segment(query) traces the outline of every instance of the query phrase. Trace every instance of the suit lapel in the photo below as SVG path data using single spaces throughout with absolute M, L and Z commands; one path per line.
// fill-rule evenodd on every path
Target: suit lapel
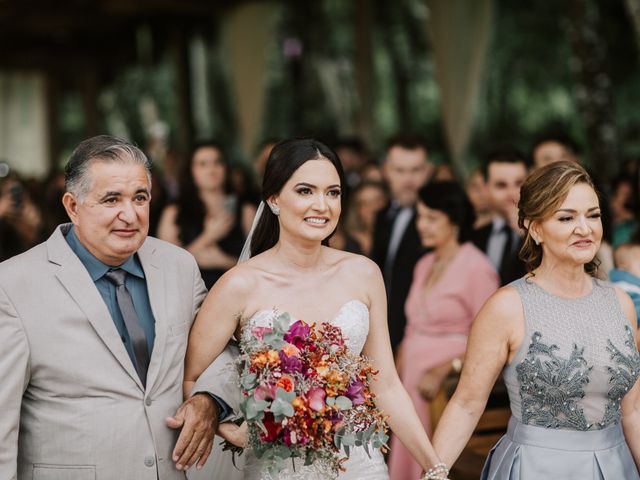
M 126 350 L 105 303 L 85 267 L 68 245 L 62 233 L 63 229 L 68 228 L 67 224 L 57 229 L 47 242 L 49 261 L 59 266 L 56 276 L 69 294 L 85 314 L 93 328 L 127 373 L 132 377 L 139 387 L 144 389 Z
M 166 299 L 166 290 L 164 271 L 160 267 L 155 248 L 146 241 L 137 253 L 144 270 L 147 288 L 150 303 L 155 322 L 155 339 L 147 376 L 147 390 L 150 392 L 158 376 L 163 358 L 167 336 Z

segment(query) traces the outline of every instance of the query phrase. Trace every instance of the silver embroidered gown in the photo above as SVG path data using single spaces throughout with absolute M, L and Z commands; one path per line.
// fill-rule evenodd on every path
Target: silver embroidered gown
M 629 323 L 625 317 L 614 290 L 609 284 L 594 279 L 592 293 L 577 299 L 567 299 L 550 294 L 534 283 L 523 278 L 512 283 L 520 295 L 525 316 L 525 340 L 510 364 L 505 367 L 503 374 L 510 398 L 512 416 L 507 433 L 490 452 L 481 479 L 486 480 L 544 480 L 548 479 L 579 480 L 632 480 L 640 478 L 621 429 L 621 400 L 634 384 L 640 371 L 640 359 Z
M 350 351 L 356 354 L 361 354 L 369 331 L 369 311 L 365 304 L 357 300 L 352 300 L 343 305 L 330 323 L 341 328 L 346 344 Z M 388 471 L 381 452 L 376 449 L 370 449 L 371 457 L 368 456 L 362 447 L 356 447 L 351 450 L 350 458 L 343 464 L 347 471 L 339 475 L 338 480 L 388 480 Z M 290 467 L 278 474 L 277 480 L 326 480 L 328 476 L 313 466 L 303 466 L 304 460 L 296 459 L 295 464 L 295 470 Z M 244 480 L 275 480 L 265 470 L 261 461 L 249 451 L 246 455 L 246 463 L 244 469 Z M 250 335 L 252 327 L 256 326 L 263 327 L 271 326 L 274 318 L 278 316 L 278 312 L 272 310 L 258 311 L 248 322 L 248 326 L 243 329 L 243 335 Z

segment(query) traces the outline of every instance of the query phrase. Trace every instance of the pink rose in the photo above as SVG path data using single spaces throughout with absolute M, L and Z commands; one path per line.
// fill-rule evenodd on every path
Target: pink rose
M 309 403 L 311 409 L 317 412 L 323 412 L 325 408 L 325 403 L 326 393 L 324 389 L 316 387 L 311 389 L 308 393 L 307 396 Z

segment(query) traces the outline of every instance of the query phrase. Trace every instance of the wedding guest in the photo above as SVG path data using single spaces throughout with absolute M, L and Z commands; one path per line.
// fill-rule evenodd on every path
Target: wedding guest
M 182 172 L 180 194 L 175 204 L 169 205 L 163 213 L 158 229 L 158 238 L 168 241 L 184 248 L 195 256 L 206 287 L 210 288 L 224 272 L 235 265 L 241 252 L 246 234 L 250 228 L 256 207 L 248 203 L 241 203 L 229 187 L 228 174 L 229 167 L 223 155 L 221 147 L 217 143 L 208 141 L 197 144 L 193 149 L 188 162 Z
M 378 212 L 384 208 L 388 201 L 388 193 L 385 185 L 379 182 L 368 181 L 364 181 L 351 193 L 350 206 L 347 215 L 346 230 L 358 243 L 363 254 L 369 256 L 371 252 L 375 223 Z
M 74 151 L 66 166 L 63 203 L 72 222 L 60 225 L 46 242 L 0 264 L 0 376 L 2 383 L 0 390 L 0 479 L 88 479 L 185 480 L 183 469 L 205 462 L 217 422 L 218 404 L 209 392 L 195 395 L 183 403 L 181 385 L 188 331 L 206 293 L 193 257 L 182 249 L 147 236 L 149 222 L 150 162 L 137 147 L 107 135 L 84 140 Z M 219 370 L 211 370 L 212 390 L 218 383 Z
M 344 221 L 340 221 L 336 230 L 329 243 L 334 248 L 353 253 L 363 254 L 369 257 L 373 239 L 373 229 L 377 213 L 385 206 L 388 200 L 388 194 L 384 184 L 377 182 L 366 181 L 359 184 L 351 194 L 349 199 L 348 206 Z
M 487 156 L 483 166 L 483 173 L 486 183 L 491 209 L 495 213 L 491 223 L 474 231 L 472 235 L 472 242 L 488 256 L 500 275 L 502 286 L 524 275 L 524 264 L 518 257 L 518 251 L 522 242 L 521 232 L 517 224 L 517 218 L 518 212 L 517 205 L 520 195 L 520 188 L 527 174 L 527 166 L 524 157 L 514 149 L 506 148 L 490 152 Z
M 431 180 L 438 181 L 456 181 L 456 176 L 452 166 L 447 163 L 441 163 L 435 168 L 434 173 Z
M 347 177 L 347 182 L 350 188 L 356 188 L 362 180 L 361 173 L 368 161 L 369 155 L 363 141 L 357 137 L 354 136 L 350 137 L 345 137 L 340 139 L 335 143 L 334 148 L 342 163 Z
M 610 207 L 612 215 L 612 247 L 615 248 L 629 241 L 637 227 L 636 212 L 637 208 L 633 182 L 631 178 L 624 173 L 613 180 L 611 186 Z
M 407 325 L 401 347 L 402 363 L 399 367 L 402 381 L 410 396 L 426 431 L 430 433 L 429 401 L 433 399 L 450 370 L 452 360 L 464 356 L 467 338 L 473 319 L 486 299 L 499 287 L 499 277 L 487 257 L 468 240 L 473 220 L 473 211 L 463 189 L 454 181 L 430 182 L 420 190 L 418 196 L 416 225 L 423 247 L 434 250 L 421 258 L 415 267 L 412 284 L 406 303 Z M 390 476 L 392 480 L 419 478 L 422 469 L 412 458 L 410 453 L 397 439 L 393 437 L 389 462 Z
M 418 191 L 430 178 L 434 168 L 428 157 L 426 145 L 420 137 L 400 136 L 389 141 L 383 166 L 385 178 L 389 186 L 390 200 L 387 206 L 378 213 L 375 224 L 371 257 L 379 266 L 383 272 L 388 302 L 388 320 L 392 349 L 396 349 L 403 337 L 406 321 L 404 305 L 411 283 L 414 266 L 424 252 L 415 225 L 415 206 Z
M 486 184 L 484 177 L 481 170 L 477 169 L 469 175 L 466 185 L 466 193 L 474 209 L 475 219 L 473 229 L 478 230 L 492 222 L 495 213 L 492 211 Z
M 440 420 L 434 436 L 434 445 L 444 461 L 450 464 L 458 457 L 471 435 L 483 411 L 496 378 L 502 372 L 509 394 L 512 415 L 507 433 L 490 452 L 481 478 L 485 480 L 564 479 L 598 480 L 608 478 L 631 480 L 640 478 L 636 465 L 640 463 L 640 405 L 637 379 L 640 372 L 640 356 L 635 344 L 636 313 L 632 301 L 623 291 L 593 277 L 596 267 L 593 261 L 602 236 L 599 200 L 590 177 L 577 162 L 561 161 L 536 170 L 521 187 L 518 225 L 526 232 L 520 255 L 525 260 L 528 274 L 495 293 L 484 305 L 473 324 L 460 381 Z
M 626 292 L 633 300 L 638 318 L 638 326 L 640 326 L 640 243 L 633 242 L 621 245 L 614 251 L 614 258 L 616 267 L 609 272 L 609 280 Z
M 40 210 L 32 200 L 28 191 L 18 176 L 11 174 L 0 182 L 0 262 L 31 248 L 41 240 L 43 226 L 42 215 Z
M 559 129 L 554 129 L 539 135 L 532 149 L 533 169 L 540 168 L 554 162 L 561 161 L 572 161 L 579 162 L 579 149 L 576 143 L 566 134 Z
M 384 183 L 384 177 L 381 166 L 377 161 L 372 160 L 366 163 L 362 168 L 360 172 L 361 182 L 373 182 Z

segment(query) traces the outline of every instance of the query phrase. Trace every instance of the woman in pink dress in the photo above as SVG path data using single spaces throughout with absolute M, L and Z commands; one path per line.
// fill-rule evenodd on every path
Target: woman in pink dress
M 399 370 L 403 384 L 410 395 L 426 431 L 431 434 L 428 401 L 438 390 L 442 381 L 450 370 L 452 360 L 464 356 L 467 338 L 473 319 L 486 299 L 499 287 L 499 278 L 488 258 L 467 239 L 473 220 L 473 210 L 463 189 L 454 181 L 431 182 L 420 190 L 417 208 L 417 227 L 423 246 L 433 249 L 416 264 L 411 288 L 405 306 L 407 324 L 399 358 Z M 389 467 L 391 480 L 400 480 L 420 478 L 421 467 L 414 462 L 407 449 L 394 436 L 392 440 Z

